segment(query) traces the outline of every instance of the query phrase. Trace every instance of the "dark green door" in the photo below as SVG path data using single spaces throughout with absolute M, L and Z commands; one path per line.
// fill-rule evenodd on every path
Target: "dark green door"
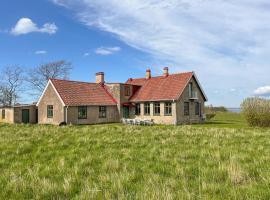
M 123 117 L 125 118 L 129 118 L 129 107 L 125 106 L 123 108 Z
M 29 123 L 30 119 L 28 118 L 30 118 L 29 113 L 29 109 L 23 109 L 22 112 L 22 123 L 26 123 L 25 124 Z

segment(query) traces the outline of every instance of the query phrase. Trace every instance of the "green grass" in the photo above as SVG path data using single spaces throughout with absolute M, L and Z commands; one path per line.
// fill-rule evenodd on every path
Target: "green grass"
M 226 112 L 218 112 L 214 118 L 204 124 L 200 125 L 200 124 L 195 126 L 206 127 L 225 128 L 249 128 L 245 120 L 243 115 L 238 113 Z
M 224 128 L 225 116 L 219 115 L 212 121 L 220 123 L 209 123 L 202 126 L 164 126 L 142 127 L 125 126 L 117 124 L 89 126 L 69 126 L 65 127 L 45 126 L 10 125 L 0 124 L 0 199 L 270 199 L 270 129 L 239 128 L 243 121 L 236 122 L 232 121 L 225 126 L 237 128 Z

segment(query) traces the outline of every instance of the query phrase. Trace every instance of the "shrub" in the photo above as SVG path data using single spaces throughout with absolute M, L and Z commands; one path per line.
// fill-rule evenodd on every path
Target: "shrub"
M 270 100 L 265 99 L 261 98 L 253 97 L 255 98 L 248 98 L 243 101 L 241 105 L 241 111 L 243 114 L 249 125 L 253 127 L 255 126 L 262 127 L 270 127 Z
M 208 121 L 215 117 L 216 114 L 214 113 L 207 113 L 206 116 L 206 120 Z

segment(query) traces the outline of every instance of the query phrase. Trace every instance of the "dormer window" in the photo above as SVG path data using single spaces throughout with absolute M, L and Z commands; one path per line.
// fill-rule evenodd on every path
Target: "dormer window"
M 125 90 L 124 93 L 125 91 L 125 96 L 130 96 L 130 86 L 125 86 Z

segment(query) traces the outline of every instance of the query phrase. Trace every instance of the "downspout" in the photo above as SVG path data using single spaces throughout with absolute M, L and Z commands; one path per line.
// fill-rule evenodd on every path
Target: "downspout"
M 175 103 L 175 117 L 174 124 L 176 127 L 177 123 L 177 104 L 173 98 L 173 103 Z
M 65 121 L 67 125 L 68 122 L 68 108 L 69 106 L 64 107 L 66 108 L 65 117 Z

